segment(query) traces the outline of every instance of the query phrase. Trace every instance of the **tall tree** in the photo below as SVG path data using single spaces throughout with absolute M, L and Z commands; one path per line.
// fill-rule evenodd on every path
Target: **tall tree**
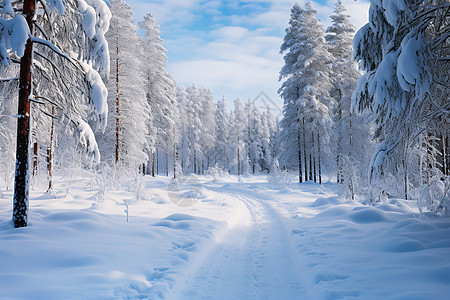
M 351 98 L 361 74 L 358 70 L 357 64 L 353 57 L 352 42 L 356 29 L 350 21 L 345 8 L 341 0 L 337 0 L 334 12 L 330 17 L 333 23 L 327 29 L 326 39 L 329 46 L 329 50 L 333 57 L 332 74 L 332 88 L 329 94 L 335 99 L 336 105 L 333 112 L 334 118 L 334 129 L 333 133 L 336 146 L 337 174 L 337 182 L 344 184 L 344 191 L 348 192 L 352 199 L 355 199 L 355 184 L 366 184 L 366 177 L 368 164 L 367 155 L 371 151 L 370 130 L 369 128 L 371 124 L 366 114 L 360 114 L 353 108 Z
M 153 122 L 150 126 L 150 135 L 154 135 L 150 140 L 150 145 L 154 147 L 155 151 L 162 150 L 167 158 L 168 153 L 172 153 L 173 146 L 175 142 L 176 94 L 176 86 L 175 82 L 166 69 L 167 63 L 166 49 L 162 45 L 163 41 L 160 36 L 159 26 L 151 13 L 144 16 L 144 20 L 138 23 L 140 27 L 144 32 L 143 42 L 144 48 L 144 54 L 143 67 L 145 71 L 145 90 L 152 115 Z M 166 170 L 168 170 L 167 159 L 166 160 Z
M 247 128 L 247 113 L 244 106 L 238 97 L 234 102 L 234 109 L 232 113 L 231 125 L 230 132 L 230 144 L 233 145 L 233 159 L 231 163 L 232 170 L 229 170 L 240 176 L 244 174 L 246 170 L 248 163 L 248 157 L 247 152 L 245 148 L 245 135 Z
M 107 84 L 108 92 L 109 119 L 106 132 L 98 141 L 104 158 L 109 164 L 114 163 L 118 169 L 130 170 L 135 172 L 142 164 L 147 162 L 147 139 L 148 129 L 146 125 L 150 114 L 144 88 L 144 73 L 140 67 L 140 59 L 143 55 L 140 40 L 137 34 L 137 28 L 134 24 L 132 8 L 122 0 L 110 0 L 109 5 L 112 15 L 109 32 L 105 35 L 110 49 L 110 60 L 111 68 L 110 79 Z
M 1 38 L 0 49 L 0 58 L 2 66 L 7 66 L 12 62 L 17 62 L 16 55 L 20 58 L 20 69 L 18 115 L 16 163 L 15 183 L 13 205 L 13 219 L 15 227 L 27 226 L 28 214 L 29 171 L 30 115 L 30 99 L 41 100 L 49 100 L 59 105 L 60 110 L 68 114 L 72 112 L 71 117 L 80 134 L 81 141 L 99 158 L 99 153 L 91 128 L 82 118 L 88 117 L 89 110 L 78 106 L 84 101 L 90 101 L 97 112 L 96 118 L 93 113 L 91 119 L 100 119 L 103 124 L 106 120 L 106 90 L 99 74 L 95 69 L 106 71 L 109 67 L 107 44 L 103 35 L 108 29 L 110 14 L 104 2 L 96 0 L 84 1 L 41 1 L 46 14 L 36 15 L 36 0 L 26 0 L 22 3 L 18 2 L 4 1 L 4 5 L 0 9 Z M 40 84 L 33 87 L 32 67 L 35 60 L 34 66 L 40 70 L 41 75 L 48 75 L 53 88 Z M 72 94 L 69 84 L 81 90 Z M 73 25 L 82 27 L 77 30 L 69 31 Z M 79 47 L 81 42 L 85 43 L 83 49 Z M 74 53 L 78 54 L 77 58 L 71 57 Z M 75 82 L 68 82 L 71 78 Z M 62 80 L 65 84 L 59 85 Z M 33 89 L 36 93 L 32 94 Z
M 320 159 L 325 154 L 330 156 L 331 149 L 324 147 L 328 144 L 331 124 L 330 111 L 333 107 L 333 103 L 328 93 L 331 87 L 329 78 L 331 57 L 326 46 L 323 27 L 316 17 L 317 11 L 314 10 L 309 0 L 303 9 L 297 2 L 291 10 L 291 16 L 284 40 L 280 50 L 281 53 L 287 52 L 284 57 L 285 63 L 280 72 L 280 81 L 284 80 L 279 90 L 279 94 L 284 101 L 283 112 L 283 118 L 280 123 L 279 143 L 281 148 L 279 160 L 280 166 L 297 169 L 299 174 L 299 182 L 302 182 L 302 167 L 306 170 L 309 166 L 309 174 L 308 179 L 316 181 L 316 172 L 314 167 L 317 163 L 319 172 L 321 168 Z M 302 166 L 302 161 L 307 161 L 309 156 L 309 165 Z
M 209 89 L 205 88 L 200 88 L 200 102 L 201 111 L 199 111 L 199 119 L 201 123 L 201 127 L 202 131 L 200 140 L 199 140 L 203 155 L 202 160 L 202 174 L 204 170 L 212 165 L 213 158 L 213 154 L 215 138 L 215 115 L 216 105 L 213 94 Z
M 217 164 L 224 169 L 229 169 L 229 165 L 232 158 L 228 150 L 230 146 L 229 137 L 229 133 L 230 129 L 229 127 L 230 123 L 229 116 L 226 106 L 226 101 L 224 96 L 217 104 L 215 116 L 215 137 L 214 160 L 214 164 L 218 163 Z

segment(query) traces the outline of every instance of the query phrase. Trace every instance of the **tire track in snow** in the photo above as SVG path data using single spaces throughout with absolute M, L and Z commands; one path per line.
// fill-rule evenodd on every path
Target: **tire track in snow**
M 251 191 L 245 190 L 228 192 L 222 188 L 218 190 L 209 186 L 209 190 L 223 194 L 236 201 L 243 203 L 248 211 L 250 218 L 248 224 L 240 225 L 231 228 L 224 238 L 215 245 L 204 259 L 201 266 L 197 267 L 197 272 L 188 281 L 188 285 L 180 294 L 179 299 L 302 299 L 302 287 L 297 275 L 296 260 L 290 239 L 290 232 L 287 228 L 282 216 L 270 205 L 265 201 L 252 196 Z

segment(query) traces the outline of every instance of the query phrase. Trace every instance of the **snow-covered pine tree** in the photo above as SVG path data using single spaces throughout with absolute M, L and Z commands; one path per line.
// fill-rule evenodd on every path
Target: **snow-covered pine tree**
M 189 130 L 188 134 L 189 138 L 190 155 L 189 162 L 190 167 L 188 173 L 200 174 L 201 170 L 201 163 L 203 156 L 203 150 L 200 144 L 200 139 L 203 131 L 201 118 L 202 118 L 201 111 L 202 113 L 201 89 L 196 86 L 193 83 L 186 91 L 188 95 L 187 97 L 188 101 L 188 105 L 189 109 L 185 111 L 189 126 Z
M 262 152 L 262 158 L 260 162 L 261 170 L 268 173 L 272 172 L 273 163 L 276 153 L 275 144 L 276 146 L 276 137 L 278 133 L 278 129 L 277 122 L 273 116 L 269 105 L 266 110 L 262 114 L 261 118 L 262 122 L 262 128 L 263 128 L 261 140 Z
M 252 174 L 259 173 L 262 169 L 261 163 L 264 159 L 263 142 L 264 130 L 268 130 L 268 128 L 264 128 L 263 125 L 262 117 L 256 105 L 254 100 L 250 99 L 246 104 L 245 109 L 248 115 L 247 124 L 247 128 L 245 138 L 246 147 L 250 165 L 250 171 Z
M 234 109 L 232 113 L 230 131 L 230 144 L 233 151 L 233 156 L 230 167 L 230 171 L 240 176 L 246 171 L 246 165 L 248 165 L 248 157 L 247 152 L 245 148 L 245 133 L 247 129 L 247 119 L 248 117 L 243 104 L 241 100 L 238 97 L 234 102 Z
M 404 197 L 408 198 L 410 182 L 420 186 L 437 181 L 442 182 L 441 168 L 433 156 L 434 141 L 441 140 L 440 128 L 448 129 L 448 98 L 449 94 L 448 73 L 448 38 L 449 34 L 448 21 L 448 1 L 419 1 L 413 0 L 391 1 L 371 0 L 369 23 L 360 29 L 354 39 L 355 56 L 361 63 L 363 70 L 367 72 L 360 80 L 354 95 L 356 104 L 360 108 L 369 107 L 373 113 L 373 118 L 378 126 L 376 134 L 379 144 L 371 162 L 370 175 L 373 184 L 377 183 L 385 187 L 386 177 L 391 181 L 401 178 L 404 188 Z M 449 214 L 449 200 L 445 194 L 441 199 L 427 199 L 430 210 L 444 214 Z M 414 182 L 411 178 L 412 173 L 421 173 L 420 178 Z M 419 167 L 413 166 L 414 162 L 419 162 Z
M 329 46 L 329 50 L 333 57 L 332 74 L 332 88 L 330 92 L 331 96 L 335 99 L 336 105 L 334 112 L 334 141 L 336 145 L 337 175 L 337 182 L 345 185 L 344 191 L 350 195 L 353 200 L 355 197 L 355 186 L 357 181 L 361 184 L 367 184 L 365 180 L 368 166 L 367 154 L 371 145 L 370 138 L 369 123 L 366 116 L 358 113 L 353 109 L 351 98 L 361 74 L 358 70 L 357 64 L 353 57 L 352 48 L 352 42 L 356 29 L 349 20 L 349 15 L 345 14 L 346 9 L 341 0 L 337 0 L 334 12 L 330 17 L 333 23 L 327 29 L 326 39 Z
M 208 168 L 213 165 L 213 154 L 215 139 L 215 115 L 216 105 L 213 94 L 209 89 L 205 88 L 201 88 L 200 91 L 201 111 L 199 111 L 199 118 L 201 122 L 201 135 L 199 140 L 200 146 L 202 150 L 203 156 L 201 162 L 201 174 Z
M 178 140 L 178 155 L 181 166 L 181 173 L 188 173 L 191 167 L 190 160 L 191 155 L 190 134 L 190 118 L 193 114 L 190 104 L 189 106 L 188 94 L 185 88 L 177 85 L 177 97 L 178 107 L 179 119 L 177 123 L 178 126 L 177 131 L 179 135 Z
M 163 41 L 160 36 L 159 26 L 151 13 L 144 16 L 144 20 L 138 23 L 140 27 L 145 33 L 143 38 L 144 50 L 144 58 L 143 62 L 146 75 L 145 78 L 146 85 L 145 90 L 153 119 L 153 123 L 149 131 L 153 137 L 154 144 L 149 144 L 155 148 L 151 156 L 155 158 L 155 153 L 161 152 L 165 158 L 165 164 L 167 175 L 169 166 L 168 161 L 168 154 L 173 152 L 175 141 L 176 86 L 175 82 L 166 69 L 167 63 L 166 49 L 162 45 Z M 155 163 L 160 163 L 152 158 L 152 164 L 154 169 Z M 156 158 L 160 157 L 156 154 Z
M 98 162 L 100 158 L 98 149 L 92 129 L 82 118 L 98 119 L 105 125 L 107 115 L 106 90 L 97 69 L 108 74 L 109 64 L 107 44 L 104 37 L 109 25 L 110 13 L 105 3 L 99 0 L 61 1 L 44 1 L 26 0 L 22 2 L 14 2 L 6 0 L 0 8 L 1 39 L 0 48 L 0 59 L 2 68 L 14 63 L 20 63 L 18 113 L 16 165 L 13 211 L 13 219 L 15 227 L 27 226 L 28 214 L 30 122 L 30 99 L 36 102 L 51 102 L 59 108 L 60 114 L 66 115 L 79 131 L 80 141 L 86 145 L 89 152 L 93 152 Z M 37 83 L 32 74 L 47 78 L 48 85 L 41 82 Z M 92 103 L 89 106 L 79 104 L 87 104 L 88 100 Z
M 214 160 L 214 164 L 218 164 L 222 169 L 229 169 L 229 165 L 231 160 L 232 160 L 233 156 L 230 156 L 229 150 L 230 146 L 229 139 L 229 133 L 230 129 L 229 127 L 230 121 L 228 112 L 226 106 L 226 101 L 224 96 L 222 99 L 218 101 L 215 116 L 215 135 Z
M 140 59 L 143 55 L 140 40 L 137 34 L 137 28 L 134 24 L 133 13 L 130 5 L 121 0 L 112 0 L 108 2 L 112 15 L 109 31 L 106 35 L 110 50 L 110 59 L 111 69 L 110 78 L 107 84 L 108 94 L 109 119 L 107 125 L 105 134 L 98 138 L 104 161 L 122 171 L 136 172 L 140 166 L 148 161 L 147 152 L 147 124 L 150 114 L 144 88 L 144 73 L 140 67 L 141 63 Z
M 297 2 L 291 10 L 291 16 L 284 40 L 280 50 L 281 53 L 287 52 L 284 57 L 285 64 L 280 72 L 280 81 L 285 79 L 278 92 L 284 101 L 283 112 L 283 118 L 280 123 L 279 142 L 280 147 L 279 154 L 280 166 L 287 168 L 297 169 L 299 174 L 299 182 L 302 182 L 302 167 L 305 171 L 305 180 L 312 180 L 321 182 L 322 161 L 326 158 L 329 165 L 331 161 L 331 150 L 328 146 L 331 124 L 330 111 L 333 107 L 333 103 L 327 92 L 331 89 L 330 78 L 330 68 L 331 56 L 327 49 L 322 25 L 316 17 L 317 11 L 313 9 L 312 4 L 308 1 L 303 10 Z

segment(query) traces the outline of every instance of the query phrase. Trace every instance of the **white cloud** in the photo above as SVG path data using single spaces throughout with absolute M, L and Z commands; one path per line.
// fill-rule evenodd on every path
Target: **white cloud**
M 163 45 L 168 49 L 169 65 L 169 70 L 180 85 L 186 86 L 193 83 L 210 88 L 218 99 L 224 95 L 231 101 L 238 96 L 243 99 L 252 98 L 262 91 L 281 102 L 276 93 L 280 85 L 278 81 L 278 73 L 283 64 L 282 57 L 279 53 L 279 48 L 282 42 L 284 30 L 288 25 L 290 11 L 296 0 L 246 0 L 248 14 L 235 14 L 231 16 L 225 16 L 221 11 L 224 7 L 235 10 L 239 8 L 239 1 L 235 0 L 231 1 L 171 0 L 142 2 L 146 0 L 129 0 L 139 20 L 146 12 L 152 12 L 155 16 L 156 20 L 161 24 L 162 36 L 170 36 Z M 359 28 L 367 22 L 368 1 L 343 0 L 353 23 Z M 334 8 L 335 0 L 329 0 L 326 5 L 313 4 L 319 13 L 318 17 L 322 19 L 325 29 L 330 23 L 329 16 Z M 205 24 L 201 22 L 202 14 L 207 14 L 214 24 Z M 261 3 L 270 4 L 270 9 L 261 9 Z M 199 21 L 198 26 L 194 27 L 195 21 Z

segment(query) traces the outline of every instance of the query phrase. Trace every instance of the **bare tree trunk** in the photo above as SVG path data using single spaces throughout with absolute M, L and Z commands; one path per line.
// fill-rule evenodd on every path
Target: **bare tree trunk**
M 303 152 L 305 169 L 304 171 L 305 177 L 305 181 L 309 180 L 308 179 L 307 161 L 306 148 L 306 140 L 305 125 L 305 121 L 303 117 L 303 119 Z
M 404 184 L 405 200 L 408 200 L 408 178 L 407 161 L 407 149 L 408 147 L 406 145 L 405 149 L 402 164 L 403 162 L 404 178 Z M 409 128 L 407 134 L 408 138 L 407 141 L 409 141 Z
M 159 177 L 159 154 L 160 154 L 158 150 L 158 148 L 156 148 L 156 157 L 155 161 L 156 165 L 156 173 Z
M 317 156 L 313 155 L 313 171 L 314 169 L 313 180 L 315 184 L 317 182 L 316 163 L 316 157 Z M 314 131 L 312 131 L 312 145 L 311 149 L 314 149 L 315 146 Z
M 336 155 L 337 163 L 337 183 L 342 183 L 343 166 L 342 165 L 342 158 L 341 158 L 343 150 L 342 147 L 342 138 L 343 138 L 341 130 L 342 116 L 342 110 L 341 103 L 342 93 L 340 89 L 339 89 L 338 110 L 338 127 L 337 150 L 337 157 Z
M 24 54 L 20 62 L 20 76 L 18 110 L 17 140 L 16 157 L 16 165 L 14 191 L 13 204 L 13 220 L 15 228 L 26 227 L 28 222 L 29 188 L 29 163 L 30 121 L 30 97 L 32 90 L 32 76 L 31 69 L 33 53 L 33 45 L 30 37 L 27 41 Z M 33 34 L 33 20 L 35 13 L 35 0 L 24 0 L 23 7 L 23 13 L 25 17 L 31 33 Z
M 444 156 L 445 168 L 446 172 L 445 175 L 449 176 L 450 174 L 450 148 L 449 137 L 448 135 L 444 135 L 444 140 L 445 138 L 444 145 Z
M 152 151 L 152 177 L 155 177 L 155 151 Z
M 320 141 L 320 137 L 319 133 L 317 133 L 317 137 L 318 151 L 318 172 L 319 180 L 319 184 L 322 184 L 321 171 L 321 156 Z
M 447 157 L 446 148 L 446 139 L 444 135 L 442 133 L 441 135 L 441 143 L 442 163 L 442 172 L 444 176 L 448 175 L 447 172 L 447 166 L 446 155 Z
M 302 183 L 302 166 L 301 149 L 301 145 L 300 138 L 301 140 L 300 125 L 300 119 L 297 120 L 298 126 L 298 132 L 297 136 L 298 140 L 298 165 L 299 171 L 298 169 L 299 177 L 299 183 Z
M 176 169 L 177 153 L 177 147 L 178 146 L 174 145 L 174 151 L 173 166 L 173 170 L 174 174 L 173 177 L 175 180 L 176 176 Z
M 38 144 L 39 143 L 35 142 L 33 144 L 33 176 L 35 176 L 37 175 L 38 159 Z
M 239 134 L 238 136 L 238 146 L 237 144 L 238 148 L 237 150 L 238 166 L 238 176 L 242 175 L 241 174 L 240 158 L 240 144 L 239 146 L 240 141 Z
M 312 171 L 312 155 L 310 152 L 309 157 L 309 180 L 312 181 L 312 174 L 313 176 Z
M 119 116 L 119 55 L 119 48 L 118 41 L 117 39 L 116 50 L 116 136 L 115 155 L 115 159 L 116 165 L 119 161 L 119 135 L 120 131 Z
M 197 172 L 197 163 L 196 152 L 194 148 L 194 174 L 198 173 Z
M 53 155 L 54 127 L 54 119 L 52 118 L 51 128 L 50 137 L 50 144 L 48 156 L 48 173 L 49 179 L 48 190 L 50 191 L 52 188 L 52 179 L 53 159 Z M 52 115 L 56 114 L 55 113 L 55 109 L 53 105 L 52 107 Z
M 168 151 L 166 151 L 166 175 L 168 178 L 169 174 L 169 164 Z

